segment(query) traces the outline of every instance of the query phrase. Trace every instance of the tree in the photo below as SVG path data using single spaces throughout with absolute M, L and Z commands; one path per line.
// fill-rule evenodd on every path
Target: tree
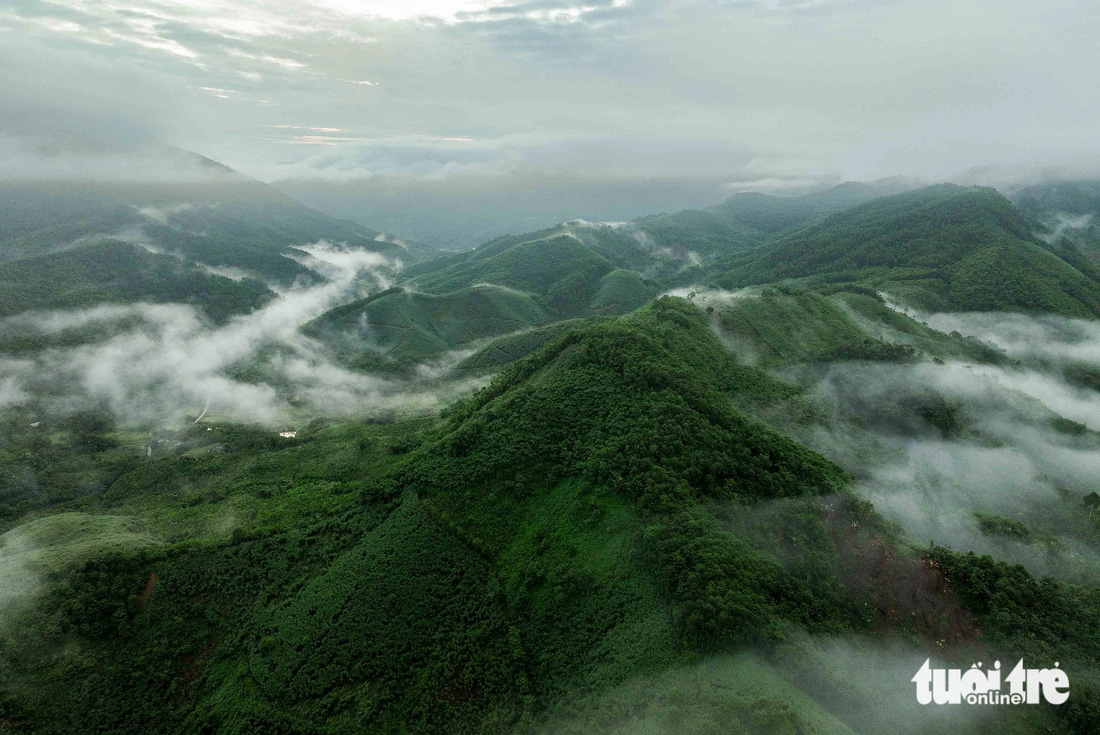
M 1089 509 L 1089 519 L 1091 520 L 1093 512 L 1098 508 L 1100 508 L 1100 495 L 1095 490 L 1084 497 L 1082 504 Z
M 91 452 L 103 451 L 116 445 L 115 440 L 107 435 L 115 428 L 114 417 L 110 412 L 101 407 L 78 409 L 65 420 L 66 427 L 71 431 L 73 446 Z

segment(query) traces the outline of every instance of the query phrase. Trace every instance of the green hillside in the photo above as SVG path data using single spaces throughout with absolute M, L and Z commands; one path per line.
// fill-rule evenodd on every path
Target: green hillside
M 837 490 L 846 479 L 836 468 L 736 408 L 789 392 L 725 354 L 693 306 L 662 301 L 628 319 L 575 330 L 515 368 L 421 437 L 422 447 L 403 457 L 362 431 L 310 433 L 283 451 L 230 439 L 227 451 L 154 461 L 123 476 L 104 497 L 104 505 L 134 508 L 205 478 L 249 468 L 256 479 L 234 491 L 284 505 L 295 497 L 337 500 L 332 514 L 301 526 L 284 512 L 275 528 L 237 533 L 228 541 L 119 554 L 90 561 L 51 593 L 37 625 L 4 646 L 7 712 L 44 731 L 216 730 L 222 732 L 493 731 L 526 727 L 574 702 L 729 642 L 770 639 L 788 624 L 830 629 L 849 614 L 826 583 L 808 584 L 725 530 L 705 507 L 709 499 L 753 501 Z M 776 683 L 719 713 L 737 732 L 762 718 L 778 728 L 827 719 L 809 699 L 794 707 L 774 701 Z M 56 649 L 50 662 L 24 658 L 27 651 Z M 288 482 L 261 493 L 265 472 Z
M 764 289 L 757 295 L 737 299 L 711 307 L 723 336 L 732 341 L 739 354 L 752 357 L 762 366 L 774 368 L 803 363 L 855 360 L 906 362 L 922 359 L 964 359 L 981 363 L 1005 362 L 1003 355 L 979 341 L 942 333 L 890 308 L 872 293 L 844 290 L 826 294 L 780 286 Z M 702 308 L 708 308 L 708 298 L 705 292 L 695 299 Z
M 437 295 L 394 288 L 331 310 L 303 327 L 304 332 L 329 346 L 346 361 L 356 363 L 377 356 L 403 364 L 418 362 L 482 339 L 520 330 L 547 322 L 551 315 L 542 300 L 528 294 L 493 285 L 479 285 Z
M 723 286 L 733 287 L 794 279 L 830 283 L 854 282 L 885 290 L 925 309 L 969 311 L 1013 310 L 1043 312 L 1082 317 L 1100 316 L 1100 273 L 1083 262 L 1072 263 L 1034 238 L 1029 224 L 1004 197 L 990 189 L 970 189 L 944 185 L 879 199 L 843 212 L 744 256 L 734 268 L 716 280 Z
M 582 319 L 556 321 L 543 327 L 525 330 L 494 339 L 461 361 L 455 368 L 461 372 L 477 374 L 495 372 L 505 365 L 531 354 L 570 330 L 586 322 Z M 596 319 L 590 316 L 589 320 Z
M 666 248 L 695 253 L 706 270 L 718 266 L 730 257 L 742 253 L 784 234 L 798 230 L 827 216 L 894 192 L 897 187 L 849 182 L 822 191 L 796 196 L 780 196 L 754 192 L 739 193 L 719 204 L 705 208 L 639 218 L 635 222 L 653 241 Z
M 1075 181 L 1058 181 L 1028 186 L 1010 194 L 1010 198 L 1023 214 L 1038 223 L 1041 235 L 1055 246 L 1071 248 L 1080 252 L 1094 262 L 1100 262 L 1100 180 L 1079 180 Z
M 598 279 L 612 270 L 610 262 L 569 233 L 521 242 L 508 247 L 486 246 L 460 261 L 434 272 L 413 278 L 411 282 L 414 287 L 432 293 L 443 293 L 484 283 L 508 287 L 544 297 L 552 308 L 564 314 L 575 314 L 585 307 L 592 296 Z
M 883 195 L 881 187 L 850 183 L 812 194 L 788 197 L 751 193 L 738 194 L 717 206 L 648 216 L 623 223 L 593 223 L 574 221 L 536 232 L 495 238 L 474 251 L 443 257 L 408 269 L 405 275 L 420 287 L 436 293 L 485 280 L 550 296 L 548 289 L 556 283 L 557 290 L 568 294 L 559 307 L 571 315 L 580 313 L 582 297 L 590 298 L 589 310 L 623 313 L 653 297 L 642 295 L 658 287 L 645 282 L 654 281 L 671 286 L 689 284 L 710 274 L 736 256 L 833 213 Z M 632 272 L 644 283 L 629 283 L 622 272 Z M 542 272 L 556 276 L 547 283 Z M 609 276 L 611 284 L 594 281 Z M 567 275 L 572 281 L 560 281 Z
M 1024 649 L 1041 661 L 1050 650 L 1074 667 L 1075 706 L 1004 712 L 954 731 L 996 734 L 1030 726 L 1070 733 L 1089 733 L 1089 674 L 1100 658 L 1095 626 L 1068 623 L 1100 619 L 1100 600 L 1087 590 L 1032 577 L 1022 570 L 936 549 L 934 565 L 848 492 L 845 472 L 753 416 L 760 410 L 801 400 L 797 390 L 745 364 L 722 347 L 703 310 L 680 299 L 662 298 L 628 316 L 573 325 L 439 418 L 394 423 L 313 422 L 291 440 L 258 428 L 190 425 L 163 457 L 117 456 L 109 485 L 53 508 L 84 511 L 19 525 L 3 539 L 26 538 L 44 558 L 69 559 L 74 527 L 91 524 L 96 555 L 74 568 L 68 562 L 40 565 L 12 611 L 36 605 L 34 616 L 20 616 L 0 644 L 0 716 L 12 732 L 427 733 L 721 732 L 762 734 L 878 732 L 889 722 L 874 685 L 823 663 L 805 680 L 805 661 L 827 661 L 833 637 L 892 634 L 932 648 L 947 640 L 959 656 Z M 1039 619 L 1014 602 L 1020 594 L 1043 600 Z M 929 731 L 919 717 L 903 732 Z
M 211 273 L 172 256 L 152 253 L 141 247 L 117 241 L 105 241 L 73 248 L 51 255 L 0 262 L 0 316 L 8 316 L 31 310 L 84 308 L 96 305 L 142 302 L 192 304 L 218 323 L 235 314 L 247 313 L 267 302 L 275 296 L 263 283 L 249 278 L 237 281 Z
M 316 274 L 287 256 L 295 254 L 292 248 L 322 241 L 378 252 L 407 263 L 433 255 L 432 249 L 412 243 L 400 244 L 366 227 L 327 216 L 308 208 L 268 186 L 206 160 L 209 176 L 192 181 L 164 182 L 133 182 L 9 181 L 0 183 L 0 260 L 42 256 L 87 239 L 108 239 L 121 233 L 142 238 L 158 250 L 216 267 L 237 269 L 258 278 L 289 287 L 297 279 L 318 279 Z
M 588 310 L 596 313 L 617 314 L 624 314 L 646 304 L 665 290 L 663 285 L 631 271 L 616 269 L 602 277 L 598 284 L 598 289 L 588 305 Z

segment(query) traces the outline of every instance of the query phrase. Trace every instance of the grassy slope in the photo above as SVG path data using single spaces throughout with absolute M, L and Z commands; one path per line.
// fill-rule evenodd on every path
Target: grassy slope
M 1100 315 L 1100 276 L 1086 265 L 1074 266 L 1032 238 L 1029 224 L 1003 197 L 992 190 L 943 185 L 893 197 L 880 199 L 831 217 L 749 255 L 718 281 L 728 287 L 800 279 L 822 282 L 859 282 L 894 292 L 920 306 L 940 310 L 1010 310 L 1043 311 L 1078 317 Z

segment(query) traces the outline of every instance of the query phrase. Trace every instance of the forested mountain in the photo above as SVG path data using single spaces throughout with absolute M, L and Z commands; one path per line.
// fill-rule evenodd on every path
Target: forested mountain
M 309 270 L 285 256 L 294 252 L 290 248 L 323 240 L 366 249 L 413 262 L 431 251 L 417 244 L 401 244 L 376 231 L 311 210 L 270 187 L 208 161 L 209 176 L 190 182 L 108 181 L 74 182 L 11 181 L 0 184 L 0 258 L 9 259 L 47 254 L 98 237 L 128 234 L 156 249 L 216 267 L 233 268 L 287 286 Z
M 441 257 L 286 203 L 259 184 L 234 179 L 218 186 L 129 189 L 10 189 L 0 250 L 0 620 L 0 733 L 514 733 L 742 733 L 749 735 L 1095 732 L 1100 697 L 1100 516 L 1095 344 L 1100 288 L 1094 265 L 1045 231 L 1042 217 L 992 190 L 942 186 L 899 194 L 853 184 L 798 198 L 740 194 L 717 206 L 605 225 L 573 221 L 540 232 L 497 238 L 470 252 Z M 1071 672 L 1073 693 L 1066 705 L 995 708 L 956 716 L 916 705 L 909 680 L 927 657 L 948 666 L 1018 659 Z M 119 309 L 114 321 L 23 312 L 124 303 L 192 304 L 209 318 L 181 318 L 184 307 Z M 301 249 L 322 238 L 332 244 L 329 273 Z
M 672 285 L 689 284 L 731 256 L 751 249 L 780 235 L 798 229 L 829 214 L 884 195 L 890 188 L 849 182 L 819 193 L 790 197 L 751 193 L 737 194 L 720 204 L 702 209 L 647 216 L 627 222 L 611 223 L 571 222 L 534 233 L 498 237 L 472 251 L 440 259 L 408 270 L 407 275 L 428 290 L 465 285 L 475 278 L 511 279 L 509 285 L 525 283 L 521 274 L 512 271 L 521 267 L 537 273 L 548 260 L 566 260 L 554 266 L 561 272 L 595 276 L 592 265 L 566 262 L 574 258 L 593 259 L 592 252 L 616 268 L 630 270 Z M 585 247 L 562 239 L 570 237 Z
M 1100 600 L 1094 593 L 942 549 L 912 550 L 851 489 L 848 473 L 762 419 L 783 405 L 815 422 L 801 391 L 745 364 L 719 343 L 703 309 L 679 299 L 662 299 L 625 317 L 572 327 L 439 418 L 388 424 L 315 424 L 294 439 L 228 426 L 187 428 L 167 455 L 147 460 L 109 443 L 96 447 L 92 424 L 72 424 L 91 451 L 112 457 L 106 490 L 58 504 L 53 515 L 7 532 L 0 550 L 4 561 L 52 580 L 33 616 L 15 598 L 5 610 L 14 626 L 2 642 L 5 720 L 36 731 L 349 733 L 362 731 L 451 732 L 636 732 L 644 729 L 759 733 L 883 731 L 896 717 L 874 701 L 872 684 L 829 673 L 802 684 L 805 663 L 828 658 L 830 636 L 888 633 L 903 619 L 906 636 L 975 653 L 1056 645 L 1062 665 L 1082 672 L 1100 662 Z M 976 731 L 1031 725 L 1088 733 L 1089 681 L 1080 674 L 1073 706 L 999 713 Z M 1015 605 L 1019 595 L 1042 596 L 1034 612 Z M 230 512 L 237 517 L 231 536 L 217 519 Z
M 168 255 L 153 253 L 139 246 L 124 242 L 104 240 L 80 247 L 42 256 L 0 261 L 0 316 L 9 316 L 30 310 L 69 309 L 99 305 L 140 302 L 161 303 L 181 303 L 194 305 L 217 323 L 235 314 L 247 313 L 271 300 L 275 295 L 263 282 L 253 279 L 235 280 L 211 273 L 194 264 Z
M 716 281 L 727 288 L 793 279 L 816 283 L 856 283 L 888 291 L 919 307 L 940 311 L 1020 310 L 1089 317 L 1100 315 L 1100 270 L 1073 251 L 1057 250 L 1036 239 L 1027 220 L 1003 196 L 993 190 L 941 185 L 867 203 L 836 215 L 743 256 L 735 266 Z
M 403 272 L 409 287 L 434 294 L 443 294 L 487 283 L 518 290 L 541 300 L 558 319 L 597 314 L 622 314 L 643 305 L 668 288 L 703 281 L 733 257 L 841 209 L 881 196 L 883 188 L 854 183 L 838 186 L 821 193 L 794 197 L 783 197 L 752 193 L 739 194 L 714 207 L 650 216 L 623 223 L 594 223 L 575 221 L 539 232 L 499 237 L 470 252 L 440 258 L 408 268 Z
M 1095 262 L 1100 261 L 1100 180 L 1079 180 L 1074 181 L 1058 181 L 1028 186 L 1011 193 L 1010 197 L 1021 212 L 1041 225 L 1040 236 L 1057 246 L 1072 246 Z
M 313 211 L 272 188 L 201 157 L 179 152 L 192 173 L 182 180 L 0 181 L 0 266 L 4 273 L 3 313 L 142 301 L 195 303 L 215 319 L 252 310 L 271 296 L 268 286 L 280 289 L 324 281 L 301 247 L 319 242 L 382 255 L 394 263 L 411 263 L 434 254 L 430 248 L 401 240 Z

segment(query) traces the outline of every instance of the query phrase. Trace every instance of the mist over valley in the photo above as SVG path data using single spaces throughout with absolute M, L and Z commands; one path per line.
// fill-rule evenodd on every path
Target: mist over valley
M 929 3 L 448 0 L 108 4 L 26 0 L 0 12 L 0 733 L 478 734 L 1090 735 L 1100 728 L 1100 171 L 1095 144 L 1095 9 L 1080 1 Z

